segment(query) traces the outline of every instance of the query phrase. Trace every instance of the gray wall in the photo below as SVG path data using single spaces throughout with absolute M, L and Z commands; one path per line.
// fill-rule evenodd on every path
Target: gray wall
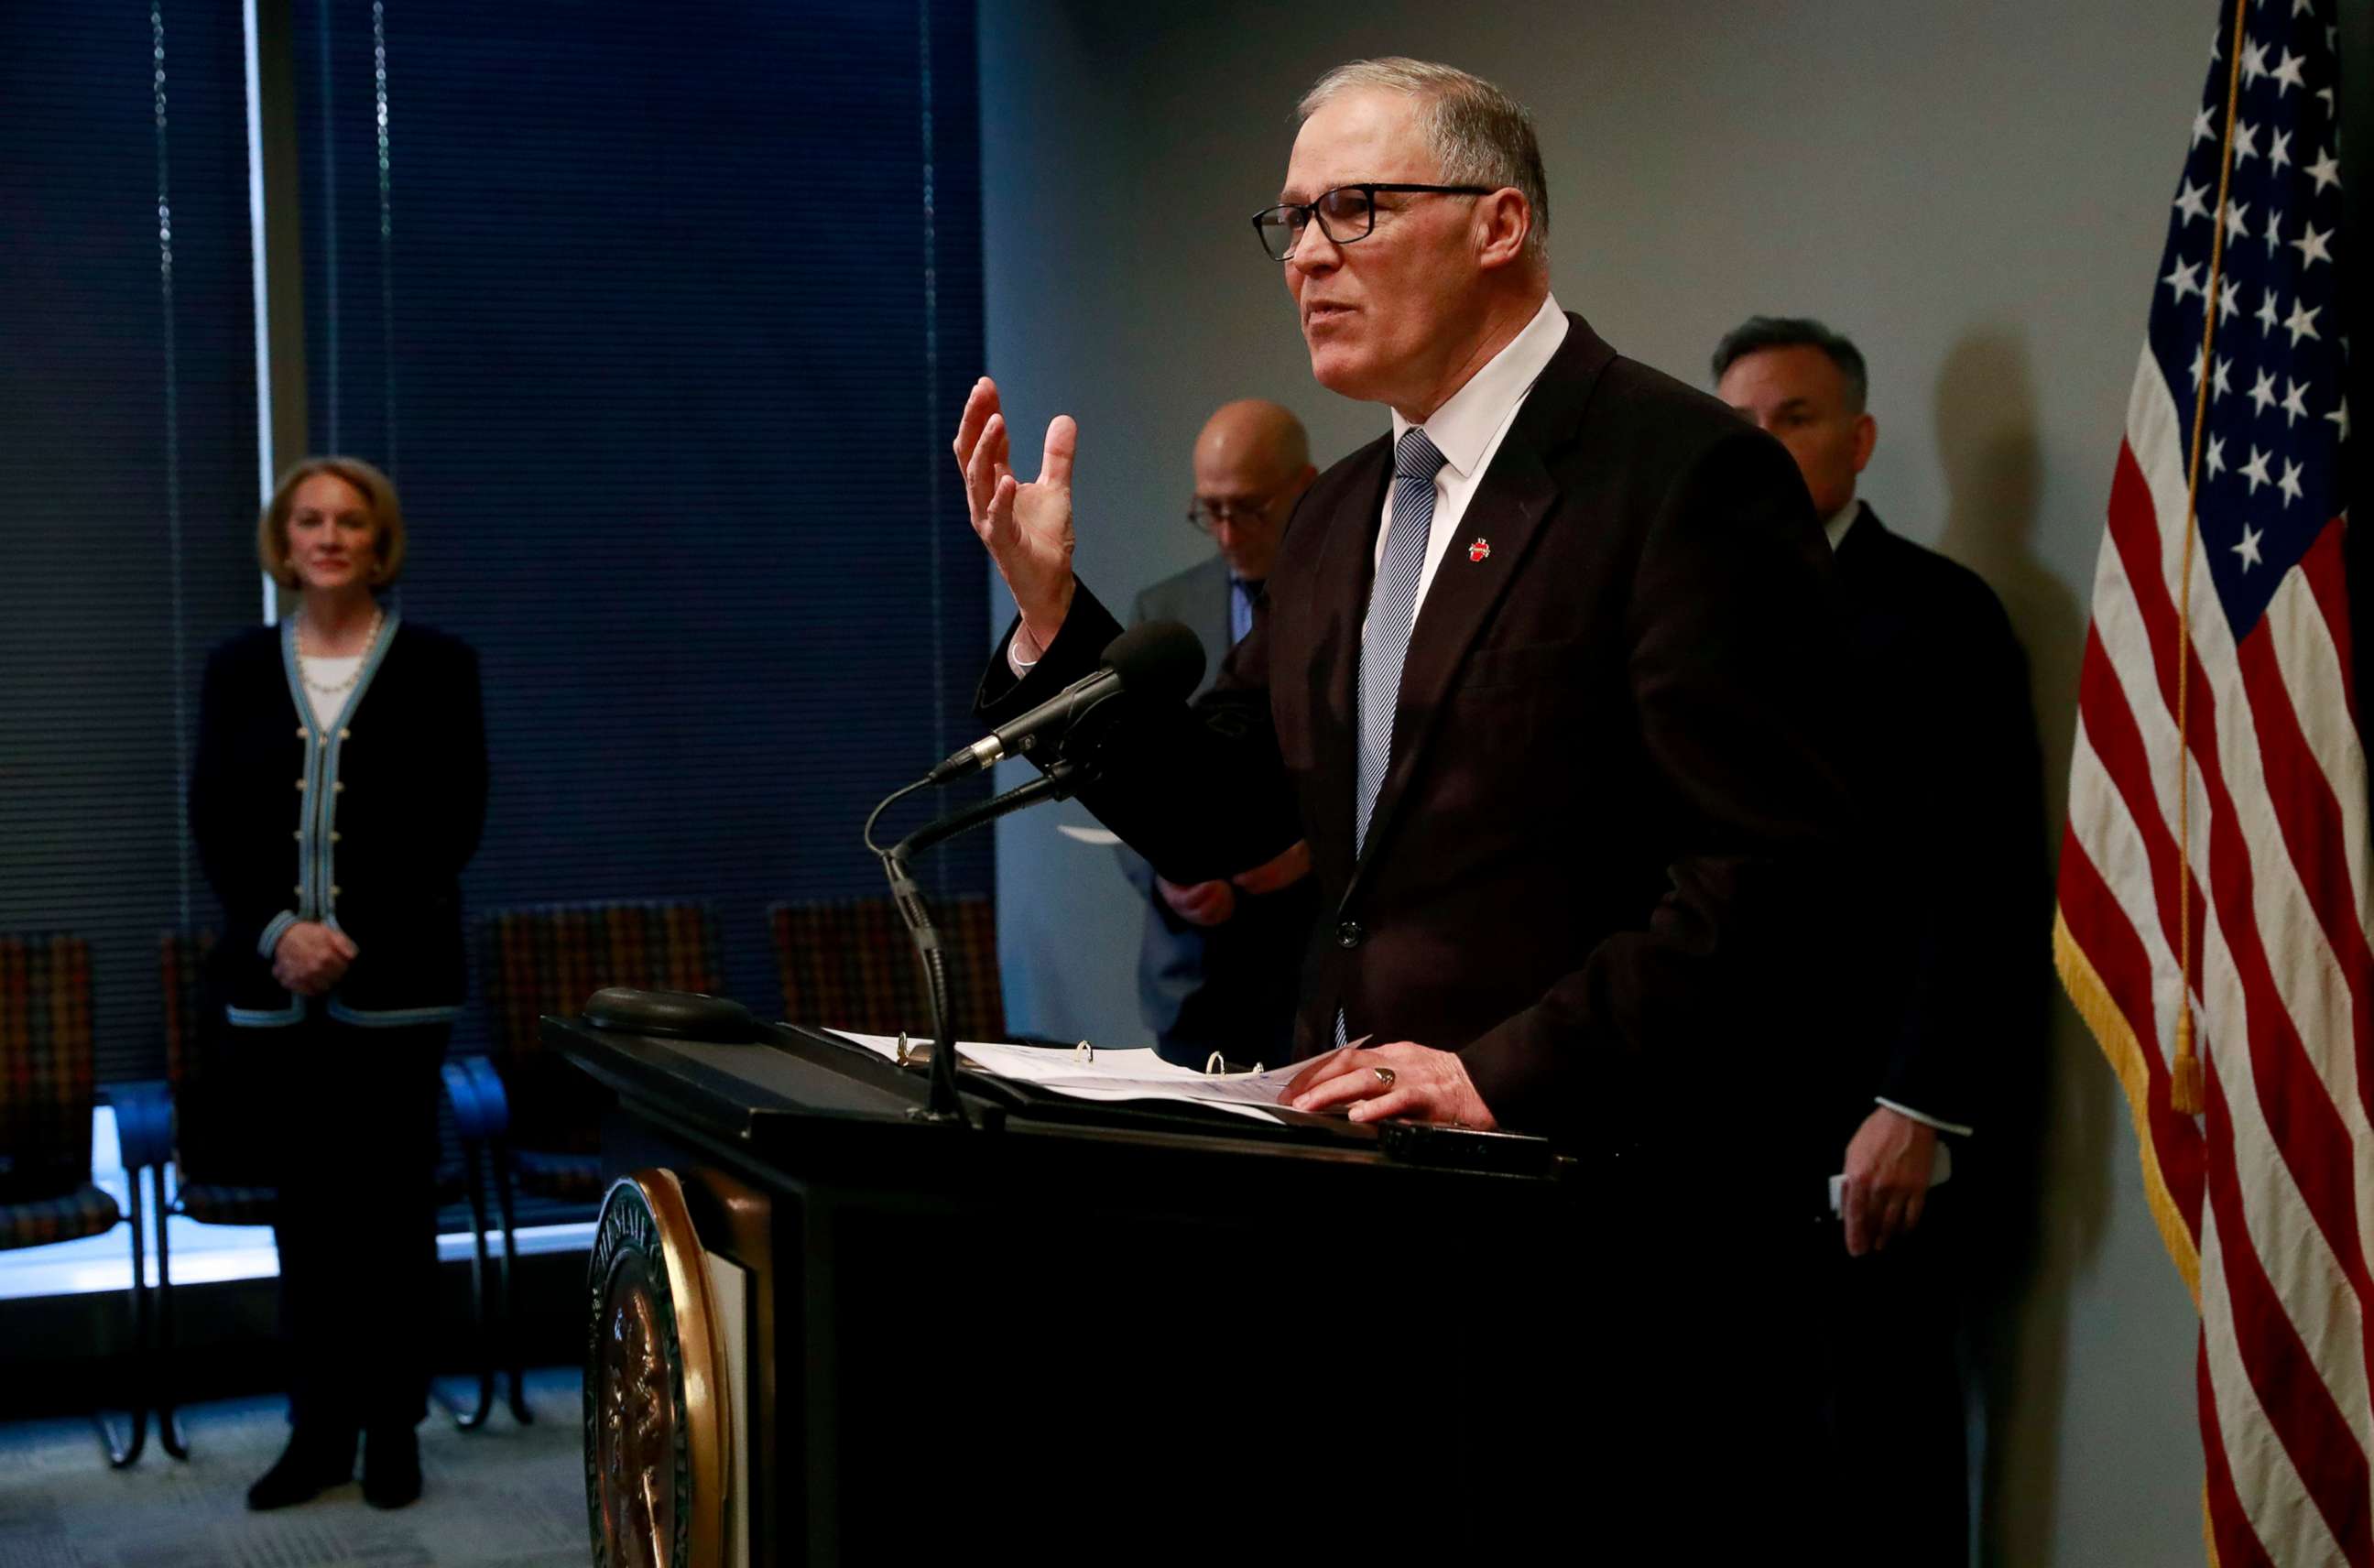
M 1326 65 L 1365 53 L 1404 53 L 1446 59 L 1499 81 L 1535 109 L 1551 177 L 1555 290 L 1625 352 L 1698 382 L 1720 332 L 1753 311 L 1818 314 L 1857 337 L 1870 357 L 1881 442 L 1862 490 L 1898 529 L 1978 569 L 2003 595 L 2033 659 L 2053 822 L 2060 819 L 2091 568 L 2168 202 L 2215 18 L 2201 0 L 1675 0 L 1455 7 L 1382 0 L 1355 7 L 983 0 L 982 51 L 989 355 L 1027 450 L 1057 411 L 1081 419 L 1076 499 L 1081 573 L 1112 602 L 1196 559 L 1205 543 L 1182 524 L 1190 442 L 1209 408 L 1234 395 L 1267 395 L 1302 411 L 1322 463 L 1386 429 L 1381 408 L 1346 404 L 1311 383 L 1276 266 L 1262 260 L 1245 220 L 1282 177 L 1295 96 Z M 2021 1564 L 2156 1564 L 2200 1561 L 2199 1456 L 2192 1412 L 2192 1317 L 2145 1215 L 2123 1110 L 2093 1045 L 2064 1007 L 2055 1014 L 2036 1255 L 2001 1287 L 2008 1304 L 1990 1323 L 1987 1561 Z M 1139 910 L 1106 854 L 1067 842 L 1047 814 L 1010 820 L 999 841 L 1001 937 L 1016 1026 L 1122 1042 L 1140 1036 L 1131 980 Z

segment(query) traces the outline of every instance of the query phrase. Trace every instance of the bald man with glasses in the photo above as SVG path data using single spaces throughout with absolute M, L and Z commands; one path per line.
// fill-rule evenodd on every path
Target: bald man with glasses
M 1138 970 L 1141 1009 L 1163 1055 L 1201 1068 L 1216 1052 L 1230 1063 L 1275 1065 L 1290 1060 L 1301 957 L 1317 910 L 1307 846 L 1299 842 L 1270 864 L 1186 885 L 1159 877 L 1136 852 L 1122 849 L 1124 869 L 1149 902 Z M 1173 619 L 1193 629 L 1210 655 L 1205 689 L 1216 678 L 1221 659 L 1250 632 L 1293 507 L 1316 477 L 1303 427 L 1291 411 L 1273 401 L 1240 398 L 1222 407 L 1205 423 L 1192 452 L 1194 491 L 1186 520 L 1215 544 L 1212 557 L 1146 589 L 1135 600 L 1131 623 Z M 1235 804 L 1224 798 L 1203 802 L 1198 809 L 1226 814 Z

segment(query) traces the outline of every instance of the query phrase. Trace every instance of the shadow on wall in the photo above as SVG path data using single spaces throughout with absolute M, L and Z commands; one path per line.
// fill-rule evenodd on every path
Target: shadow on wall
M 1984 1436 L 1972 1446 L 1980 1470 L 1979 1560 L 1985 1564 L 2039 1564 L 2051 1556 L 2072 1283 L 2100 1246 L 2110 1220 L 2115 1161 L 2124 1150 L 2113 1081 L 2087 1032 L 2050 976 L 2050 909 L 2040 902 L 2038 916 L 2039 1012 L 2032 1048 L 2006 1041 L 2004 1138 L 1996 1141 L 1990 1221 L 1975 1238 L 1971 1345 Z M 1988 325 L 1969 331 L 1946 355 L 1934 387 L 1934 429 L 1949 498 L 1942 549 L 1979 572 L 1998 593 L 2027 654 L 2044 768 L 2043 824 L 2056 855 L 2066 792 L 2087 611 L 2036 555 L 2043 466 L 2028 350 L 2016 329 Z M 2055 519 L 2055 525 L 2098 529 L 2099 517 Z

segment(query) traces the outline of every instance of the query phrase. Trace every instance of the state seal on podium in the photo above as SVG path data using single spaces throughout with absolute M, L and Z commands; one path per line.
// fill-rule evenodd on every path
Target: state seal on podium
M 730 1477 L 728 1389 L 722 1338 L 700 1247 L 676 1176 L 664 1170 L 644 1170 L 614 1184 L 604 1200 L 589 1265 L 589 1335 L 583 1399 L 585 1471 L 594 1562 L 600 1568 L 715 1568 L 722 1561 Z

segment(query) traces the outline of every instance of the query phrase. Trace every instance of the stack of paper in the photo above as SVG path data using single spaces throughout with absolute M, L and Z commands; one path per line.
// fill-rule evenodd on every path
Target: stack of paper
M 1164 1061 L 1150 1049 L 1088 1049 L 958 1042 L 958 1059 L 970 1070 L 1023 1082 L 1072 1098 L 1093 1101 L 1162 1101 L 1214 1105 L 1260 1121 L 1282 1123 L 1276 1113 L 1284 1088 L 1299 1068 L 1293 1067 L 1231 1074 L 1205 1074 Z M 899 1055 L 899 1038 L 833 1031 L 836 1035 L 895 1061 Z

